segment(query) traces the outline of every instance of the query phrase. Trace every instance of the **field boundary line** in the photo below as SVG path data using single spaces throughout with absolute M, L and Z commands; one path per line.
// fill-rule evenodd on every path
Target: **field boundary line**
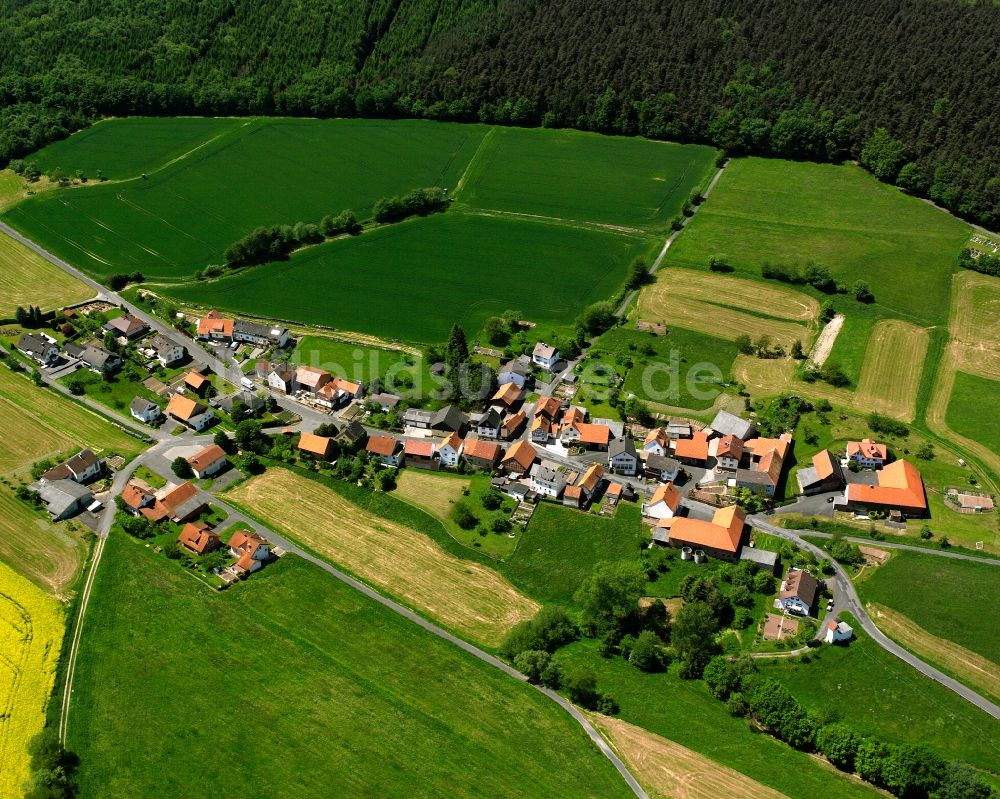
M 452 198 L 456 200 L 463 191 L 474 167 L 478 162 L 496 134 L 497 126 L 491 126 L 480 142 L 475 152 L 470 159 L 465 169 L 460 177 L 452 194 Z
M 463 204 L 460 208 L 455 209 L 455 213 L 487 217 L 510 218 L 586 230 L 593 230 L 625 236 L 641 238 L 647 238 L 650 232 L 643 229 L 617 225 L 521 212 L 476 207 Z

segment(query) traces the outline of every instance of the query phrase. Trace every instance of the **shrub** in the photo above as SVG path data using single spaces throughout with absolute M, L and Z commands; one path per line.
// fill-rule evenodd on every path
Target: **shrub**
M 468 530 L 475 528 L 478 523 L 478 519 L 465 502 L 456 503 L 452 511 L 452 517 L 456 524 L 463 529 Z
M 643 671 L 654 672 L 663 670 L 662 647 L 660 639 L 651 630 L 645 630 L 636 638 L 628 657 L 630 663 Z
M 185 458 L 178 456 L 171 462 L 171 470 L 179 479 L 189 479 L 195 475 L 191 466 Z
M 543 674 L 548 667 L 551 659 L 549 653 L 543 650 L 526 650 L 518 654 L 514 659 L 514 666 L 523 674 L 527 677 L 530 683 L 535 684 L 541 682 Z

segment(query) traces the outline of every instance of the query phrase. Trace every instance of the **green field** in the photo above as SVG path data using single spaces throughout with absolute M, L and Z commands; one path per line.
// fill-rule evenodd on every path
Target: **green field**
M 289 557 L 220 596 L 210 592 L 133 541 L 112 534 L 95 584 L 78 662 L 67 748 L 81 755 L 80 797 L 205 796 L 219 791 L 248 797 L 499 796 L 623 797 L 630 794 L 621 779 L 571 718 L 541 695 L 427 633 L 306 563 Z
M 133 117 L 103 121 L 82 130 L 63 140 L 49 145 L 27 159 L 46 174 L 58 167 L 71 178 L 80 170 L 88 180 L 95 180 L 100 171 L 105 179 L 114 180 L 137 177 L 163 167 L 168 162 L 190 153 L 214 138 L 244 125 L 244 121 L 233 118 L 188 117 L 170 118 Z
M 920 324 L 943 324 L 948 314 L 951 273 L 956 269 L 955 256 L 968 238 L 968 225 L 875 179 L 857 167 L 754 158 L 731 160 L 710 198 L 668 253 L 668 264 L 706 268 L 710 257 L 721 254 L 740 274 L 759 277 L 763 262 L 803 266 L 813 261 L 827 267 L 835 278 L 849 286 L 856 280 L 867 280 L 875 294 L 878 312 Z M 855 302 L 849 295 L 838 302 L 848 308 Z
M 862 633 L 847 647 L 822 646 L 809 663 L 801 663 L 798 659 L 760 662 L 762 673 L 779 679 L 807 709 L 838 717 L 862 734 L 875 735 L 894 743 L 925 744 L 947 758 L 959 759 L 985 769 L 995 770 L 1000 762 L 1000 723 L 949 690 L 920 674 L 910 666 L 887 652 Z
M 306 335 L 301 338 L 290 357 L 289 362 L 294 365 L 307 365 L 321 368 L 350 380 L 363 382 L 367 387 L 375 377 L 384 381 L 388 372 L 404 382 L 408 375 L 415 385 L 419 382 L 429 390 L 437 386 L 432 380 L 429 369 L 423 357 L 396 350 L 390 350 L 369 346 L 356 342 L 338 340 L 316 335 Z
M 607 137 L 572 131 L 535 130 L 519 128 L 495 128 L 471 164 L 464 183 L 455 198 L 462 203 L 482 208 L 603 224 L 658 229 L 679 213 L 684 202 L 704 185 L 714 169 L 714 150 L 703 146 L 648 141 L 640 138 Z
M 959 371 L 955 376 L 954 384 L 947 408 L 946 420 L 949 427 L 958 433 L 980 442 L 989 447 L 995 452 L 1000 452 L 1000 424 L 996 423 L 995 414 L 993 423 L 989 422 L 990 415 L 988 410 L 993 409 L 994 414 L 1000 406 L 1000 381 L 993 380 Z
M 479 126 L 411 121 L 257 119 L 241 124 L 186 158 L 154 174 L 126 182 L 50 192 L 20 204 L 5 215 L 6 220 L 75 265 L 101 278 L 111 271 L 141 270 L 147 277 L 172 280 L 188 277 L 207 264 L 221 262 L 226 247 L 258 225 L 318 221 L 324 215 L 352 207 L 361 219 L 368 216 L 375 199 L 402 193 L 423 185 L 454 186 L 486 129 Z M 203 120 L 149 120 L 144 127 L 158 134 L 157 160 L 189 145 L 188 124 L 199 131 L 196 138 L 217 130 Z M 60 145 L 59 159 L 70 163 L 75 136 Z M 110 147 L 117 140 L 113 123 L 109 122 L 100 147 Z M 125 145 L 137 135 L 135 126 L 126 126 L 123 134 Z M 85 158 L 101 158 L 97 147 L 88 147 L 84 138 Z M 139 165 L 138 161 L 126 165 L 131 172 Z M 44 149 L 37 159 L 49 160 Z
M 487 317 L 513 308 L 521 311 L 524 318 L 543 324 L 568 325 L 586 304 L 609 297 L 622 286 L 628 264 L 642 250 L 644 240 L 631 236 L 546 223 L 450 212 L 377 229 L 357 237 L 333 241 L 300 252 L 286 262 L 270 264 L 204 284 L 188 284 L 168 291 L 181 301 L 311 324 L 319 324 L 394 338 L 421 341 L 443 341 L 456 321 L 468 331 L 478 330 Z
M 983 598 L 1000 596 L 1000 566 L 897 551 L 889 561 L 859 583 L 858 588 L 864 600 L 886 606 L 901 613 L 931 634 L 949 640 L 1000 664 L 1000 636 L 992 613 L 983 613 Z
M 641 399 L 676 406 L 698 409 L 709 408 L 721 388 L 709 374 L 717 369 L 722 381 L 728 381 L 738 349 L 732 341 L 680 328 L 670 328 L 666 336 L 657 336 L 631 328 L 618 327 L 601 336 L 588 353 L 588 363 L 595 360 L 604 363 L 619 373 L 627 371 L 623 388 L 626 393 L 634 394 Z M 631 361 L 633 365 L 629 369 L 626 361 Z

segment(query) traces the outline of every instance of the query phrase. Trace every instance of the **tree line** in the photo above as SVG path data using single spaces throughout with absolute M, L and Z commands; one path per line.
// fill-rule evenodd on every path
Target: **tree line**
M 1000 114 L 996 113 L 1000 68 L 994 38 L 1000 7 L 985 0 L 946 4 L 935 0 L 837 0 L 816 4 L 785 0 L 641 0 L 623 5 L 612 0 L 567 0 L 558 4 L 519 0 L 496 4 L 475 0 L 409 0 L 368 6 L 306 0 L 291 7 L 277 0 L 190 3 L 115 0 L 95 5 L 49 0 L 42 15 L 32 3 L 6 8 L 0 46 L 0 163 L 24 155 L 105 115 L 258 114 L 424 118 L 580 129 L 712 144 L 731 154 L 751 153 L 830 161 L 855 159 L 877 176 L 989 226 L 1000 224 Z

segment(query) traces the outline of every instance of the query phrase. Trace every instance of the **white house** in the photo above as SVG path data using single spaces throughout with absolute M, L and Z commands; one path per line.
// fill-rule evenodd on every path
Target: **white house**
M 457 433 L 453 432 L 444 439 L 438 449 L 439 460 L 442 466 L 453 467 L 457 466 L 464 448 L 464 443 Z
M 556 498 L 561 496 L 566 486 L 566 475 L 560 471 L 558 465 L 550 461 L 543 461 L 532 466 L 530 472 L 532 490 L 539 494 Z
M 819 583 L 810 572 L 795 568 L 790 568 L 782 584 L 778 597 L 775 601 L 775 607 L 786 612 L 804 616 L 809 615 L 819 590 Z
M 80 484 L 85 483 L 98 476 L 103 468 L 103 462 L 90 448 L 82 450 L 78 453 L 44 473 L 41 478 L 43 482 L 47 481 L 52 482 L 60 480 L 70 480 Z
M 241 576 L 257 571 L 270 556 L 269 543 L 258 534 L 242 530 L 235 533 L 229 542 L 229 553 L 238 560 L 230 568 L 236 575 Z
M 44 365 L 50 364 L 59 357 L 59 349 L 54 340 L 43 334 L 22 334 L 16 346 L 19 351 L 36 361 Z
M 171 396 L 166 409 L 166 415 L 179 421 L 196 431 L 201 431 L 208 427 L 215 419 L 214 410 L 179 393 Z
M 838 619 L 835 619 L 828 622 L 825 632 L 824 642 L 831 644 L 849 640 L 853 637 L 853 629 L 846 623 Z
M 650 430 L 644 440 L 643 447 L 643 452 L 660 456 L 666 456 L 670 439 L 665 429 L 660 427 Z
M 660 520 L 674 517 L 681 505 L 681 493 L 672 482 L 659 485 L 648 502 L 643 505 L 642 510 L 643 516 Z
M 612 441 L 608 446 L 609 468 L 613 473 L 629 476 L 636 475 L 638 468 L 638 457 L 634 441 L 630 438 L 620 438 Z
M 187 461 L 198 479 L 205 479 L 219 473 L 227 464 L 226 452 L 217 444 L 211 444 L 188 458 Z
M 155 353 L 157 361 L 164 367 L 169 367 L 183 360 L 187 354 L 186 348 L 182 345 L 162 335 L 156 335 L 149 341 L 149 346 Z
M 888 451 L 886 445 L 866 438 L 860 441 L 849 441 L 847 445 L 847 457 L 863 468 L 880 469 L 885 465 L 888 457 Z
M 233 320 L 232 337 L 234 341 L 246 342 L 266 346 L 277 346 L 283 348 L 291 341 L 291 337 L 287 329 L 237 318 Z
M 366 447 L 366 451 L 377 458 L 383 465 L 391 467 L 399 467 L 403 456 L 403 445 L 399 440 L 391 436 L 383 435 L 374 435 L 369 437 Z
M 519 359 L 515 359 L 508 362 L 501 367 L 498 373 L 498 384 L 503 385 L 507 383 L 514 383 L 520 388 L 524 388 L 528 380 L 529 374 L 529 367 L 527 363 Z
M 739 467 L 744 451 L 744 442 L 734 435 L 730 434 L 714 440 L 710 447 L 710 453 L 715 455 L 717 468 L 729 471 L 736 471 Z
M 534 349 L 532 355 L 532 362 L 537 365 L 547 370 L 552 370 L 560 359 L 560 353 L 556 348 L 539 340 Z
M 135 397 L 130 406 L 131 415 L 136 419 L 145 423 L 150 423 L 163 416 L 160 407 L 155 403 L 145 398 Z
M 292 392 L 294 381 L 294 372 L 285 366 L 281 366 L 274 369 L 268 374 L 267 379 L 268 386 L 273 389 L 287 394 Z
M 482 413 L 480 417 L 472 420 L 472 425 L 479 438 L 484 439 L 498 439 L 502 423 L 502 418 L 499 412 L 495 408 L 491 408 Z

